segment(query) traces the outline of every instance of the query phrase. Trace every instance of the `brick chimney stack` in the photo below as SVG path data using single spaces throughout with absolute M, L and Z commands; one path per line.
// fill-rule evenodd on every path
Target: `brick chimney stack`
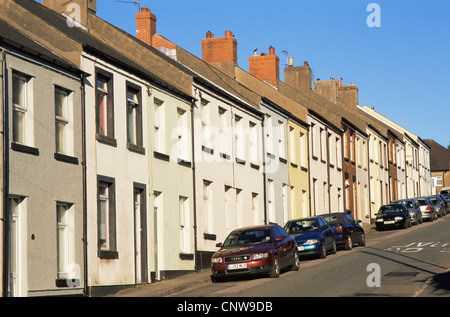
M 269 51 L 269 55 L 262 53 L 259 55 L 255 53 L 255 55 L 249 57 L 249 70 L 250 74 L 271 85 L 276 87 L 278 83 L 279 75 L 279 59 L 275 53 L 275 49 L 270 45 Z
M 307 61 L 305 61 L 303 66 L 294 67 L 292 62 L 288 67 L 284 68 L 284 77 L 285 83 L 299 91 L 306 93 L 312 89 L 312 72 Z
M 214 34 L 209 31 L 206 34 L 206 38 L 201 40 L 202 46 L 202 60 L 208 63 L 234 62 L 235 65 L 237 65 L 237 41 L 234 37 L 231 31 L 226 31 L 224 37 L 216 38 L 215 39 Z
M 342 85 L 341 80 L 338 84 L 338 99 L 345 104 L 351 107 L 351 108 L 355 108 L 359 103 L 358 90 L 358 88 L 353 82 L 349 85 Z
M 136 13 L 135 17 L 136 19 L 136 35 L 138 39 L 149 45 L 152 45 L 152 38 L 156 33 L 156 23 L 157 19 L 155 15 L 151 13 L 149 8 L 142 7 L 140 12 Z

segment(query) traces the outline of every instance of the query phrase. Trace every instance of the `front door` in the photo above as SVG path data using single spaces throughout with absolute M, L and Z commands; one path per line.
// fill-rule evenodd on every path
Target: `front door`
M 148 282 L 147 263 L 147 240 L 146 211 L 145 186 L 135 184 L 134 191 L 134 207 L 135 229 L 135 268 L 136 284 L 143 284 Z

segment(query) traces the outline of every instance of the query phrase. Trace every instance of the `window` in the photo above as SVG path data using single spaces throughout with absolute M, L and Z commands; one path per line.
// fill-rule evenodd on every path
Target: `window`
M 177 136 L 178 160 L 185 161 L 189 161 L 189 133 L 187 123 L 188 125 L 187 111 L 181 108 L 177 108 Z
M 160 153 L 165 153 L 165 106 L 164 102 L 154 97 L 154 131 L 155 143 L 154 150 Z
M 282 198 L 283 216 L 283 223 L 286 223 L 289 219 L 289 206 L 288 195 L 289 197 L 288 189 L 288 185 L 283 183 L 282 186 Z
M 243 121 L 242 117 L 235 115 L 234 123 L 235 135 L 235 145 L 236 149 L 235 151 L 236 161 L 240 163 L 245 163 L 245 142 L 244 133 L 242 125 Z
M 78 278 L 76 282 L 79 285 L 79 276 L 74 276 L 72 263 L 75 263 L 75 251 L 74 246 L 75 242 L 74 231 L 75 233 L 74 224 L 73 204 L 58 202 L 56 205 L 57 235 L 56 239 L 57 245 L 57 280 L 65 280 L 64 283 L 60 283 L 64 281 L 58 281 L 58 286 L 70 286 L 67 284 L 70 277 L 71 283 L 75 283 L 74 278 Z
M 13 142 L 25 143 L 25 115 L 27 112 L 27 102 L 26 104 L 27 96 L 27 78 L 20 76 L 14 73 L 12 78 L 13 84 Z
M 143 144 L 142 129 L 142 113 L 141 90 L 139 86 L 132 84 L 127 82 L 126 94 L 127 114 L 127 145 L 130 150 L 138 151 L 138 152 L 143 150 L 142 146 Z
M 289 152 L 290 157 L 290 161 L 295 164 L 297 164 L 296 146 L 295 141 L 295 131 L 293 127 L 289 127 L 289 148 L 290 154 Z M 303 149 L 300 149 L 300 153 L 302 150 Z M 300 146 L 301 148 L 301 143 Z
M 259 201 L 258 196 L 260 196 L 256 193 L 252 193 L 252 206 L 253 224 L 255 225 L 259 223 Z
M 211 106 L 209 101 L 202 99 L 201 102 L 201 108 L 202 130 L 202 145 L 203 147 L 209 150 L 207 152 L 212 154 L 212 150 L 213 148 L 211 143 L 212 139 L 212 136 L 210 128 L 210 110 Z
M 188 197 L 179 196 L 179 212 L 180 234 L 180 252 L 184 254 L 188 254 L 192 253 L 191 244 L 191 231 L 189 206 L 189 202 Z
M 326 139 L 326 133 L 324 129 L 320 128 L 320 136 L 319 134 L 320 140 L 320 157 L 322 161 L 325 161 L 326 159 L 326 142 L 325 137 Z
M 71 155 L 73 155 L 73 130 L 72 109 L 72 105 L 70 99 L 70 92 L 61 88 L 56 87 L 55 90 L 55 135 L 56 153 Z
M 342 168 L 342 156 L 341 139 L 337 137 L 336 138 L 336 156 L 337 168 Z
M 220 151 L 223 157 L 227 157 L 230 155 L 229 150 L 228 129 L 227 123 L 228 119 L 227 110 L 223 108 L 219 107 L 218 108 L 219 125 L 220 143 Z
M 257 131 L 256 124 L 252 122 L 249 122 L 249 157 L 250 163 L 252 163 L 256 164 L 258 159 L 258 149 L 257 151 L 258 143 L 258 136 Z
M 269 219 L 267 220 L 270 222 L 275 222 L 275 194 L 274 181 L 268 178 L 267 185 L 268 190 L 267 188 L 268 195 L 267 199 L 268 209 L 268 215 Z
M 97 69 L 96 78 L 96 124 L 97 140 L 101 141 L 101 142 L 116 146 L 116 141 L 114 138 L 114 125 L 113 102 L 113 75 L 103 70 Z
M 266 115 L 266 152 L 271 153 L 273 153 L 272 134 L 273 127 L 272 126 L 272 118 L 270 115 Z
M 203 180 L 203 202 L 204 224 L 204 232 L 207 233 L 212 233 L 213 231 L 213 209 L 212 198 L 213 200 L 212 193 L 212 182 L 207 180 Z
M 12 115 L 13 119 L 12 126 L 12 135 L 13 149 L 18 148 L 13 145 L 18 144 L 32 147 L 34 145 L 33 126 L 32 100 L 33 102 L 32 80 L 30 77 L 16 73 L 13 73 L 12 78 Z
M 284 158 L 286 157 L 285 152 L 285 126 L 283 122 L 279 121 L 278 122 L 278 154 L 280 158 Z
M 102 176 L 98 176 L 98 241 L 99 257 L 110 259 L 118 259 L 118 254 L 116 250 L 115 221 L 115 181 L 111 178 Z
M 307 159 L 306 134 L 301 132 L 300 133 L 300 161 L 301 167 L 306 168 L 307 168 Z

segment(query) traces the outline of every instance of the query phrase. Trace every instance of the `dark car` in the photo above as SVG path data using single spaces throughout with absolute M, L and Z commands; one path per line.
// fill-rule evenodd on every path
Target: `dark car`
M 438 216 L 433 204 L 431 202 L 428 197 L 419 197 L 414 199 L 419 203 L 419 207 L 421 211 L 422 215 L 422 219 L 432 222 L 439 217 Z
M 407 209 L 404 204 L 400 203 L 394 203 L 390 204 L 384 205 L 380 207 L 376 217 L 376 230 L 380 230 L 388 228 L 407 228 L 411 226 L 411 218 Z
M 268 275 L 274 278 L 279 277 L 282 268 L 289 267 L 293 270 L 298 270 L 300 265 L 296 242 L 283 228 L 278 225 L 273 224 L 269 225 L 247 227 L 234 230 L 228 236 L 223 243 L 218 243 L 216 246 L 221 248 L 212 256 L 212 273 L 211 278 L 214 283 L 227 277 L 247 275 Z
M 329 223 L 333 230 L 335 235 L 336 241 L 337 246 L 343 246 L 347 250 L 353 249 L 352 248 L 355 243 L 362 246 L 365 246 L 365 234 L 364 229 L 360 226 L 361 220 L 356 221 L 350 214 L 339 212 L 323 215 L 324 219 Z
M 420 210 L 420 207 L 416 199 L 412 198 L 413 199 L 403 199 L 394 201 L 391 203 L 403 203 L 408 210 L 411 217 L 412 224 L 418 224 L 422 223 L 422 214 Z
M 445 215 L 446 210 L 446 206 L 445 204 L 440 197 L 436 195 L 431 195 L 433 196 L 428 196 L 428 197 L 430 201 L 433 205 L 438 215 L 438 217 L 441 217 Z
M 334 255 L 336 252 L 336 240 L 333 229 L 322 216 L 292 220 L 287 222 L 284 228 L 294 238 L 297 243 L 298 252 L 300 256 L 311 255 L 319 256 L 321 258 L 325 258 L 329 250 Z
M 447 199 L 447 197 L 443 194 L 437 194 L 439 195 L 435 195 L 437 196 L 444 202 L 445 208 L 445 214 L 449 214 L 450 212 L 450 203 Z

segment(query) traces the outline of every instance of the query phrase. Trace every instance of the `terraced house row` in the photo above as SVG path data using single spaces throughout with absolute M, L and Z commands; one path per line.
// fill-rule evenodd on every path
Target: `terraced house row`
M 222 241 L 233 228 L 273 222 L 283 225 L 287 220 L 338 211 L 351 213 L 354 217 L 368 223 L 374 219 L 379 206 L 395 199 L 430 194 L 430 149 L 420 138 L 370 108 L 358 106 L 358 87 L 353 83 L 344 85 L 341 80 L 313 80 L 309 65 L 294 66 L 293 58 L 284 70 L 284 81 L 280 80 L 280 63 L 273 46 L 266 52 L 249 56 L 249 72 L 237 64 L 238 43 L 230 30 L 218 38 L 209 31 L 199 42 L 202 46 L 202 58 L 195 56 L 156 32 L 157 17 L 146 7 L 136 14 L 137 36 L 131 35 L 96 16 L 96 0 L 43 0 L 41 5 L 34 1 L 0 0 L 0 42 L 2 119 L 2 170 L 1 236 L 2 241 L 1 286 L 3 296 L 98 295 L 132 285 L 150 283 L 209 267 L 215 244 Z

